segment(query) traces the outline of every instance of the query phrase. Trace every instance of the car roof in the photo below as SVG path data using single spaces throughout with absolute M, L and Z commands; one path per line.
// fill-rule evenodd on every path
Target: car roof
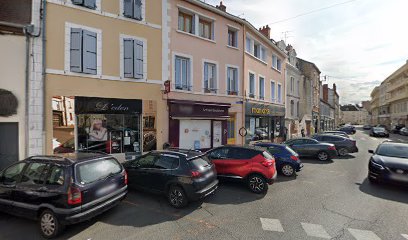
M 220 148 L 226 147 L 233 148 L 237 148 L 246 149 L 259 151 L 263 151 L 266 150 L 259 146 L 243 145 L 245 146 L 235 145 L 223 145 L 225 146 L 217 147 Z M 214 149 L 218 149 L 216 148 L 214 148 Z
M 402 146 L 406 146 L 404 147 L 408 146 L 408 143 L 401 142 L 389 141 L 385 141 L 380 144 L 381 145 L 387 145 Z
M 69 153 L 50 155 L 40 155 L 27 158 L 26 160 L 31 161 L 33 160 L 38 161 L 52 163 L 56 163 L 60 164 L 69 165 L 80 162 L 83 162 L 96 159 L 103 158 L 109 158 L 113 157 L 104 153 L 86 152 L 76 152 L 74 153 Z
M 324 134 L 316 134 L 312 136 L 329 136 L 333 137 L 342 138 L 348 139 L 349 138 L 341 135 L 340 135 L 323 133 Z
M 184 149 L 169 149 L 165 150 L 155 150 L 148 153 L 157 154 L 164 154 L 173 155 L 179 157 L 184 157 L 188 159 L 192 159 L 206 154 L 201 152 L 200 151 Z
M 266 146 L 270 147 L 268 146 L 282 147 L 286 147 L 286 146 L 281 144 L 268 142 L 258 142 L 253 145 L 255 146 Z

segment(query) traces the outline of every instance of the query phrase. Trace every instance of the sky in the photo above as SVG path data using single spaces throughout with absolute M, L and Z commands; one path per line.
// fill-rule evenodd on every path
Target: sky
M 328 76 L 328 82 L 329 86 L 336 82 L 341 104 L 357 104 L 364 100 L 369 100 L 372 89 L 379 84 L 396 70 L 405 64 L 408 59 L 408 0 L 280 0 L 223 0 L 228 12 L 246 19 L 258 28 L 269 23 L 271 30 L 271 37 L 276 41 L 284 39 L 286 31 L 286 43 L 293 45 L 299 57 L 315 63 L 321 71 L 321 76 Z M 204 0 L 209 4 L 218 5 L 220 0 Z M 287 21 L 279 22 L 311 11 L 315 12 L 306 15 L 297 17 Z M 317 10 L 328 7 L 337 5 L 324 10 Z

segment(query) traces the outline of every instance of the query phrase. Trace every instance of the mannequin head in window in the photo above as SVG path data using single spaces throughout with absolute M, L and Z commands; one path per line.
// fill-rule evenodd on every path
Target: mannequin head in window
M 91 124 L 91 126 L 89 134 L 89 139 L 92 141 L 106 141 L 107 139 L 107 130 L 104 126 L 103 128 L 103 123 L 102 119 L 94 119 Z

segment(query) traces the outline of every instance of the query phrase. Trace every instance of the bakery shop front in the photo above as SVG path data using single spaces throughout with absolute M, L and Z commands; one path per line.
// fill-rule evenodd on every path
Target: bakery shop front
M 227 126 L 227 120 L 231 117 L 229 117 L 228 111 L 232 104 L 225 103 L 205 102 L 181 100 L 168 100 L 169 112 L 169 142 L 170 146 L 185 149 L 205 150 L 221 146 L 227 144 L 228 133 Z

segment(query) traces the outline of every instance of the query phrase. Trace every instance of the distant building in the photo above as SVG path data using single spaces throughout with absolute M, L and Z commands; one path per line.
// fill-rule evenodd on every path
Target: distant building
M 348 123 L 356 125 L 363 125 L 367 123 L 367 121 L 368 111 L 355 105 L 345 105 L 340 107 L 342 112 L 342 123 L 344 124 L 348 124 Z

